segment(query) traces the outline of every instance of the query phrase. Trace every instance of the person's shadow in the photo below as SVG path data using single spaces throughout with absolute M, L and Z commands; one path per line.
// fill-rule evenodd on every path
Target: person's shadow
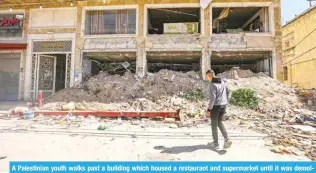
M 155 146 L 154 149 L 158 150 L 162 150 L 161 153 L 175 154 L 186 153 L 193 152 L 199 150 L 210 150 L 215 152 L 219 154 L 220 155 L 225 155 L 227 152 L 227 150 L 222 150 L 209 147 L 206 145 L 195 145 L 193 146 L 176 146 L 168 148 L 163 146 Z

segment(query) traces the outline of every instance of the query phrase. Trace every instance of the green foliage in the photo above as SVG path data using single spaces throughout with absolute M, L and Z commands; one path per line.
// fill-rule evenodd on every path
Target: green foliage
M 258 106 L 258 99 L 256 95 L 255 91 L 254 91 L 250 89 L 237 89 L 232 92 L 231 100 L 230 100 L 232 104 L 236 105 L 237 106 L 249 108 L 257 108 Z
M 191 90 L 185 93 L 183 97 L 188 100 L 193 101 L 201 100 L 205 98 L 204 95 L 203 91 L 200 89 L 194 89 L 192 90 Z

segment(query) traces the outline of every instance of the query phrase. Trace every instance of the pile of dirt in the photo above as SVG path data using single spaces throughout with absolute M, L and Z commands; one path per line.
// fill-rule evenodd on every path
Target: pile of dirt
M 56 102 L 71 102 L 92 104 L 91 108 L 100 104 L 105 105 L 97 109 L 115 110 L 122 111 L 122 110 L 159 111 L 173 110 L 192 106 L 205 109 L 205 105 L 207 105 L 207 100 L 209 88 L 209 82 L 202 80 L 200 76 L 197 72 L 192 72 L 183 73 L 166 70 L 162 70 L 157 73 L 150 73 L 144 78 L 138 78 L 129 72 L 122 76 L 118 75 L 110 75 L 104 72 L 90 79 L 78 88 L 72 88 L 63 90 L 45 99 L 45 103 Z M 256 92 L 259 99 L 259 110 L 261 113 L 274 114 L 281 114 L 290 109 L 300 108 L 303 106 L 298 97 L 294 88 L 286 86 L 280 82 L 261 73 L 257 74 L 247 71 L 234 68 L 229 71 L 217 75 L 218 77 L 227 78 L 230 90 L 242 88 L 249 88 Z M 184 98 L 184 94 L 195 89 L 200 89 L 203 93 L 205 99 L 197 101 L 190 101 Z M 234 74 L 233 80 L 230 74 Z M 174 104 L 173 103 L 174 100 L 179 103 Z M 177 100 L 182 100 L 181 102 Z
M 231 70 L 227 71 L 224 72 L 217 75 L 217 77 L 222 78 L 230 79 L 234 79 L 236 80 L 242 78 L 259 77 L 268 77 L 270 76 L 266 74 L 261 72 L 259 73 L 254 73 L 250 70 L 243 70 L 238 67 L 233 67 Z
M 196 72 L 186 72 L 188 73 L 175 72 L 167 70 L 162 70 L 157 73 L 149 73 L 144 79 L 138 78 L 127 71 L 123 76 L 117 75 L 110 75 L 106 72 L 102 72 L 98 75 L 91 78 L 80 87 L 67 89 L 60 91 L 44 100 L 46 103 L 53 102 L 80 102 L 84 101 L 89 102 L 100 102 L 104 103 L 121 102 L 128 102 L 133 101 L 138 98 L 144 98 L 155 101 L 162 97 L 166 97 L 182 95 L 186 92 L 197 88 L 201 88 L 206 92 L 208 87 L 207 82 L 203 81 Z
M 84 83 L 81 87 L 66 89 L 46 99 L 47 104 L 40 108 L 42 110 L 62 110 L 63 105 L 73 102 L 75 108 L 80 110 L 111 111 L 171 111 L 180 110 L 180 117 L 183 122 L 191 121 L 193 117 L 197 119 L 204 116 L 208 103 L 207 99 L 209 88 L 209 82 L 203 81 L 198 73 L 194 72 L 183 73 L 166 70 L 162 70 L 154 74 L 149 73 L 145 78 L 141 79 L 136 77 L 130 73 L 126 73 L 122 76 L 116 75 L 110 75 L 106 73 L 101 73 Z M 302 110 L 304 106 L 297 95 L 295 88 L 287 86 L 263 73 L 257 74 L 237 68 L 234 68 L 216 76 L 227 79 L 230 90 L 234 90 L 242 88 L 249 88 L 256 92 L 259 102 L 259 108 L 254 110 L 242 108 L 230 105 L 227 110 L 227 115 L 240 121 L 240 125 L 270 135 L 272 152 L 282 152 L 289 151 L 289 153 L 300 155 L 305 155 L 312 159 L 316 158 L 315 141 L 316 137 L 314 132 L 307 132 L 292 126 L 297 122 L 298 110 Z M 205 98 L 191 100 L 185 97 L 187 93 L 196 89 L 201 90 Z M 284 147 L 282 149 L 274 147 Z M 293 146 L 295 150 L 289 148 Z M 309 114 L 305 116 L 311 117 Z M 315 112 L 310 113 L 315 115 Z M 309 126 L 314 126 L 313 123 Z

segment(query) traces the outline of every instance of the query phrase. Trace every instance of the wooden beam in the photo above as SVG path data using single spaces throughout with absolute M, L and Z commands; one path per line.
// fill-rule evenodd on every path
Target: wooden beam
M 252 17 L 241 27 L 243 29 L 247 26 L 260 15 L 260 12 L 261 14 L 263 9 L 262 9 L 260 10 Z

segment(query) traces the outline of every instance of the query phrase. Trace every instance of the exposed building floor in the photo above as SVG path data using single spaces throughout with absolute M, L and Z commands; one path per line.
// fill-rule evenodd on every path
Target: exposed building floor
M 0 160 L 0 171 L 8 171 L 9 161 L 57 161 L 61 160 L 70 161 L 81 161 L 85 160 L 92 161 L 119 161 L 158 160 L 181 160 L 204 161 L 286 161 L 307 160 L 305 158 L 288 155 L 281 155 L 272 153 L 266 145 L 262 134 L 255 133 L 249 130 L 240 128 L 232 121 L 225 122 L 234 145 L 229 150 L 216 150 L 208 148 L 206 144 L 211 141 L 211 129 L 208 124 L 202 124 L 197 127 L 187 128 L 178 128 L 170 124 L 164 124 L 159 122 L 147 121 L 143 121 L 136 123 L 132 123 L 128 121 L 121 122 L 116 120 L 111 121 L 107 120 L 104 124 L 108 129 L 104 131 L 98 131 L 97 128 L 100 124 L 97 120 L 91 119 L 83 123 L 78 127 L 76 122 L 68 123 L 72 126 L 66 129 L 63 125 L 42 125 L 39 120 L 35 121 L 27 120 L 0 120 L 0 157 L 7 157 L 4 159 Z M 49 124 L 49 122 L 44 123 Z

